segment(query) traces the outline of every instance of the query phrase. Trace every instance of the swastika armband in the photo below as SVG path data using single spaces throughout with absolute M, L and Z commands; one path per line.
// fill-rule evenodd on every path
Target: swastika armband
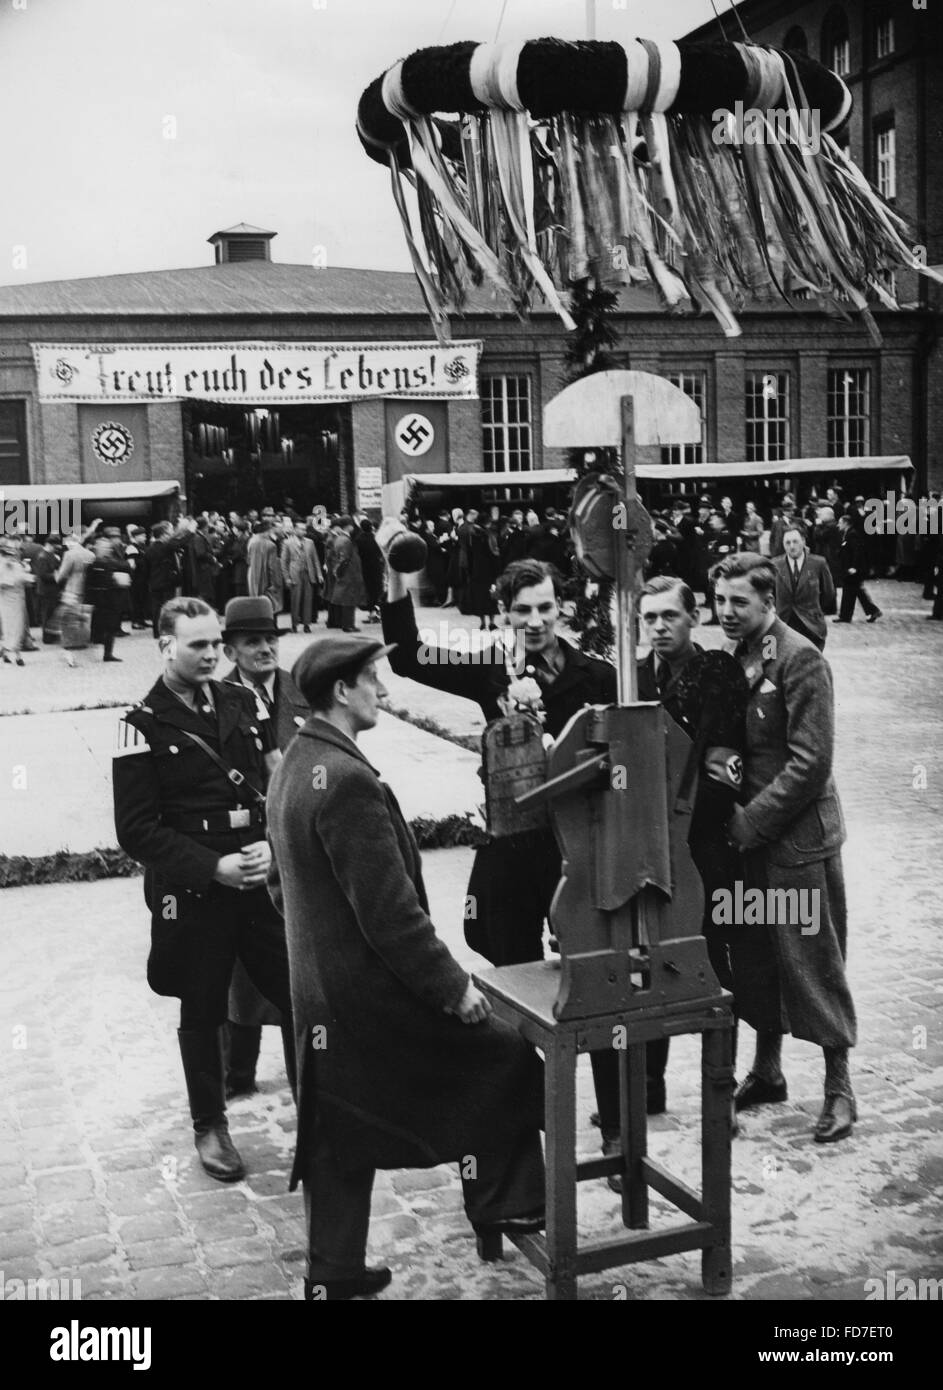
M 734 790 L 739 790 L 743 780 L 743 768 L 741 755 L 733 748 L 716 746 L 705 750 L 704 767 L 709 778 Z

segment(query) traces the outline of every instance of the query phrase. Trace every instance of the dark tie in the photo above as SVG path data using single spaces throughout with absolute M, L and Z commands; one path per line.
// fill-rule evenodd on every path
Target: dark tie
M 795 588 L 798 584 L 799 580 L 800 567 L 798 561 L 793 561 L 793 584 Z
M 661 661 L 659 664 L 656 675 L 656 684 L 660 695 L 664 696 L 672 679 L 671 670 L 667 662 Z
M 267 713 L 271 715 L 273 707 L 273 703 L 266 687 L 262 682 L 255 685 L 255 691 Z

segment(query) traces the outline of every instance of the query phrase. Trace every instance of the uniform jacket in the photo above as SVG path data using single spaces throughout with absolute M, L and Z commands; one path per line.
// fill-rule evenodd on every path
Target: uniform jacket
M 215 681 L 209 682 L 218 716 L 219 739 L 216 744 L 205 720 L 176 697 L 159 678 L 141 704 L 133 707 L 120 720 L 118 745 L 113 764 L 113 786 L 116 829 L 120 846 L 149 871 L 188 890 L 203 891 L 212 883 L 219 857 L 239 847 L 230 834 L 224 837 L 228 848 L 215 847 L 219 836 L 190 834 L 174 829 L 171 823 L 176 816 L 228 812 L 242 805 L 250 807 L 255 803 L 247 788 L 243 795 L 182 731 L 190 729 L 217 751 L 223 760 L 243 773 L 250 785 L 265 793 L 265 753 L 275 747 L 275 735 L 250 691 Z M 260 839 L 258 826 L 241 843 Z
M 476 701 L 488 721 L 502 716 L 498 700 L 507 689 L 509 679 L 503 661 L 472 661 L 467 657 L 457 665 L 445 659 L 450 654 L 420 641 L 411 600 L 408 596 L 396 602 L 380 604 L 384 642 L 398 644 L 389 659 L 395 673 L 440 690 Z M 582 653 L 561 637 L 559 642 L 565 664 L 555 680 L 544 688 L 543 701 L 546 712 L 545 729 L 556 738 L 571 717 L 586 704 L 612 704 L 616 698 L 616 673 L 608 663 Z
M 797 866 L 823 860 L 835 854 L 846 836 L 838 794 L 832 775 L 834 712 L 832 677 L 828 662 L 813 644 L 776 618 L 767 633 L 753 642 L 741 659 L 752 691 L 748 705 L 744 775 L 744 812 L 770 863 Z
M 532 1051 L 511 1027 L 493 1021 L 467 1026 L 444 1011 L 462 998 L 469 978 L 437 936 L 429 918 L 418 849 L 393 795 L 353 741 L 314 715 L 289 746 L 271 781 L 268 800 L 269 834 L 273 849 L 269 891 L 285 917 L 298 1055 L 306 1059 L 301 1082 L 297 1179 L 309 1107 L 315 1103 L 335 1155 L 344 1168 L 430 1166 L 476 1152 L 505 1150 L 539 1120 L 539 1067 Z
M 292 680 L 288 671 L 280 669 L 276 672 L 274 689 L 275 697 L 275 735 L 278 748 L 284 751 L 290 741 L 307 720 L 310 714 L 310 708 Z M 224 683 L 231 684 L 247 689 L 240 678 L 237 668 L 233 667 L 224 677 Z M 265 711 L 260 707 L 260 714 Z
M 785 623 L 794 614 L 808 630 L 824 640 L 827 634 L 825 615 L 836 613 L 835 587 L 825 558 L 805 552 L 797 585 L 794 581 L 791 559 L 784 555 L 776 558 L 773 562 L 777 577 L 775 598 L 777 614 Z

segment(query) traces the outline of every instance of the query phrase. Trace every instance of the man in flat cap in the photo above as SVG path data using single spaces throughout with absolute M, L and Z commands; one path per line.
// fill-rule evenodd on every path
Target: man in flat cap
M 480 1238 L 495 1230 L 519 1234 L 543 1225 L 544 1180 L 539 1128 L 542 1111 L 541 1068 L 534 1052 L 513 1028 L 493 1018 L 487 1001 L 437 936 L 428 911 L 417 846 L 392 793 L 356 745 L 357 735 L 377 724 L 381 686 L 375 662 L 391 648 L 359 635 L 336 635 L 309 645 L 291 674 L 311 707 L 311 717 L 287 749 L 269 790 L 270 890 L 286 921 L 299 1065 L 299 1129 L 292 1183 L 303 1182 L 309 1243 L 306 1299 L 345 1299 L 376 1293 L 390 1281 L 389 1269 L 367 1269 L 364 1265 L 374 1170 L 460 1162 L 467 1214 Z
M 223 627 L 224 655 L 233 664 L 222 680 L 248 690 L 257 698 L 260 714 L 272 721 L 278 748 L 283 751 L 308 716 L 308 707 L 288 672 L 278 667 L 278 629 L 270 598 L 263 596 L 232 598 L 226 606 Z M 284 1025 L 279 1011 L 256 990 L 240 961 L 236 962 L 230 987 L 226 1087 L 228 1099 L 256 1091 L 256 1068 L 261 1046 L 262 1024 L 282 1027 L 287 1076 L 294 1085 L 294 1053 L 290 1030 Z

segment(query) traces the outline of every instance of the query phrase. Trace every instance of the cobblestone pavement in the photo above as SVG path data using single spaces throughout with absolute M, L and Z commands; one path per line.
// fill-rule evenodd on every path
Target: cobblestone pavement
M 265 1030 L 260 1093 L 231 1107 L 232 1131 L 251 1171 L 246 1182 L 224 1188 L 201 1173 L 192 1150 L 175 1041 L 176 1003 L 149 994 L 143 978 L 147 925 L 139 879 L 3 891 L 0 902 L 0 1268 L 5 1278 L 81 1278 L 83 1298 L 298 1298 L 303 1270 L 301 1198 L 286 1191 L 294 1123 L 275 1030 Z M 909 584 L 873 587 L 886 616 L 878 623 L 829 630 L 838 706 L 837 775 L 850 831 L 845 857 L 850 913 L 850 978 L 859 1013 L 860 1043 L 852 1061 L 861 1117 L 852 1140 L 824 1150 L 810 1143 L 821 1094 L 821 1058 L 815 1048 L 788 1039 L 784 1052 L 791 1099 L 744 1117 L 734 1148 L 734 1299 L 864 1299 L 867 1279 L 943 1276 L 943 1011 L 940 826 L 943 809 L 943 727 L 940 720 L 943 627 L 921 620 L 926 610 Z M 381 1297 L 389 1299 L 541 1299 L 543 1282 L 515 1250 L 497 1267 L 478 1264 L 453 1169 L 379 1174 L 374 1200 L 369 1258 L 391 1264 L 395 1281 Z M 674 1041 L 669 1072 L 669 1114 L 651 1121 L 650 1152 L 686 1182 L 698 1186 L 698 1071 L 695 1039 Z M 698 1256 L 681 1255 L 581 1279 L 582 1298 L 701 1299 Z M 453 951 L 470 967 L 476 963 L 460 938 L 460 918 L 471 853 L 454 849 L 425 855 L 434 918 Z M 600 1181 L 580 1189 L 580 1227 L 586 1238 L 618 1234 L 617 1200 Z M 585 1067 L 580 1074 L 580 1148 L 587 1152 L 599 1143 L 588 1122 L 592 1088 Z M 749 1060 L 750 1030 L 743 1029 L 741 1074 Z M 653 1226 L 670 1219 L 656 1199 Z

